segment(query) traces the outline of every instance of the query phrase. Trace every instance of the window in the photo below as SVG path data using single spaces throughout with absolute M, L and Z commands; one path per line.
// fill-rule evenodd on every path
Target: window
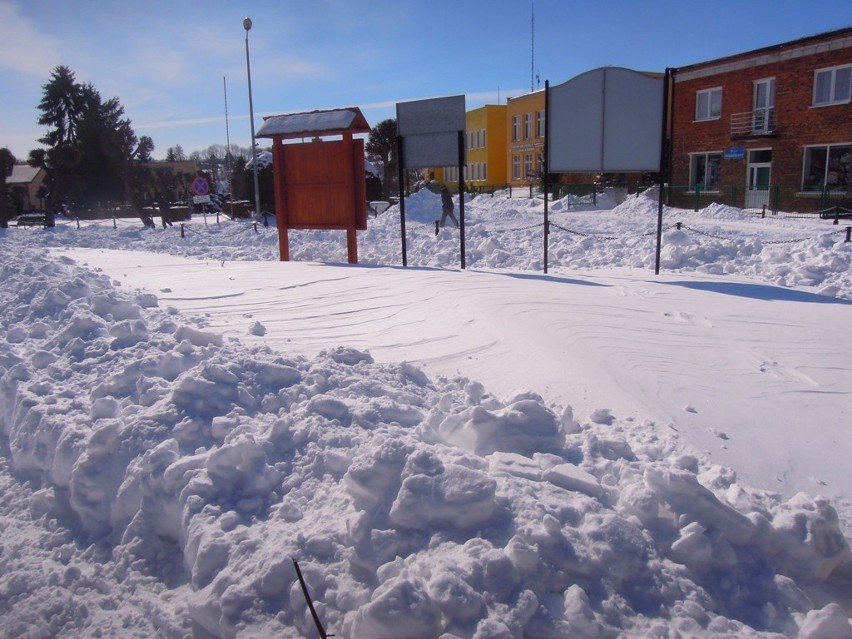
M 690 190 L 700 189 L 702 191 L 715 190 L 719 187 L 722 153 L 703 153 L 691 155 L 690 164 Z
M 722 93 L 722 87 L 712 88 L 696 92 L 696 121 L 717 119 L 721 117 Z
M 821 191 L 825 188 L 832 191 L 839 191 L 848 192 L 850 185 L 850 158 L 852 158 L 852 145 L 847 144 L 843 145 L 831 145 L 805 148 L 804 158 L 803 191 Z
M 487 163 L 482 162 L 484 163 L 481 164 L 482 170 L 481 179 L 484 181 L 488 180 L 487 179 Z
M 512 155 L 512 180 L 520 180 L 520 156 L 516 155 Z
M 545 110 L 537 111 L 537 129 L 536 136 L 542 139 L 545 135 Z
M 524 113 L 524 139 L 532 139 L 532 113 Z
M 467 135 L 467 148 L 470 149 L 474 148 L 474 137 L 473 132 L 468 132 Z
M 486 134 L 487 136 L 487 130 L 483 128 L 482 132 L 481 141 L 483 149 L 487 146 L 487 139 Z
M 825 106 L 850 102 L 850 89 L 852 89 L 852 65 L 818 70 L 814 74 L 813 106 Z
M 532 154 L 525 154 L 524 159 L 524 175 L 527 180 L 534 179 L 533 167 L 532 158 Z
M 512 116 L 512 141 L 518 141 L 520 138 L 520 116 L 514 115 L 516 116 Z

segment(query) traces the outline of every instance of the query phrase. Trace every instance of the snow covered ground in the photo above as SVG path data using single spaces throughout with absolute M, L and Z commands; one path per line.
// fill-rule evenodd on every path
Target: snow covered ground
M 852 248 L 841 225 L 780 215 L 763 218 L 718 205 L 699 212 L 666 209 L 661 275 L 653 275 L 657 203 L 640 195 L 616 207 L 606 198 L 551 202 L 550 272 L 543 274 L 542 200 L 481 196 L 466 203 L 466 270 L 460 270 L 458 230 L 433 231 L 439 197 L 424 189 L 406 201 L 408 269 L 401 266 L 398 208 L 392 207 L 359 232 L 359 266 L 347 265 L 343 232 L 291 232 L 291 263 L 277 262 L 277 232 L 245 221 L 193 219 L 181 233 L 124 221 L 0 231 L 2 340 L 0 346 L 0 631 L 9 637 L 317 637 L 292 561 L 298 561 L 325 629 L 339 637 L 496 639 L 530 637 L 852 637 L 852 497 L 850 415 L 852 404 Z

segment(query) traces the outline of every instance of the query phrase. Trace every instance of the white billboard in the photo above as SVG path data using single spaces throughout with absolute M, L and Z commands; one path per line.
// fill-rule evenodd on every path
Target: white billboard
M 587 72 L 549 89 L 548 100 L 548 172 L 553 173 L 582 172 L 631 172 L 659 170 L 664 116 L 664 74 L 643 73 L 620 67 L 605 67 Z
M 406 168 L 423 168 L 441 166 L 459 166 L 459 146 L 458 131 L 465 131 L 465 95 L 447 97 L 397 103 L 397 132 L 403 139 L 403 163 Z

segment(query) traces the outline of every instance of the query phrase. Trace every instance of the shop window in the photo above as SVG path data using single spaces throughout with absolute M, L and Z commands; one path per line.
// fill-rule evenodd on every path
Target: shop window
M 717 190 L 720 183 L 720 178 L 722 153 L 703 153 L 691 155 L 690 180 L 690 190 L 700 189 L 702 191 Z
M 825 189 L 835 191 L 848 192 L 850 184 L 850 158 L 852 158 L 852 145 L 828 145 L 819 147 L 810 147 L 805 149 L 803 184 L 803 191 L 821 191 Z

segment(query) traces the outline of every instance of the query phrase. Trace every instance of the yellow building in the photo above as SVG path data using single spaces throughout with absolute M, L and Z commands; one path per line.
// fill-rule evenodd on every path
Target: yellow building
M 545 90 L 540 90 L 528 94 L 508 99 L 506 107 L 508 157 L 507 176 L 507 183 L 513 186 L 523 186 L 540 180 L 544 162 L 545 113 Z
M 473 189 L 483 188 L 504 187 L 507 183 L 506 163 L 507 149 L 506 105 L 486 105 L 482 107 L 466 112 L 466 183 Z
M 490 189 L 502 187 L 508 183 L 506 171 L 507 146 L 506 105 L 486 105 L 466 112 L 466 163 L 464 177 L 465 184 L 471 189 Z M 451 189 L 458 184 L 458 168 L 454 167 L 437 167 L 429 170 L 430 177 L 438 183 L 447 185 Z

